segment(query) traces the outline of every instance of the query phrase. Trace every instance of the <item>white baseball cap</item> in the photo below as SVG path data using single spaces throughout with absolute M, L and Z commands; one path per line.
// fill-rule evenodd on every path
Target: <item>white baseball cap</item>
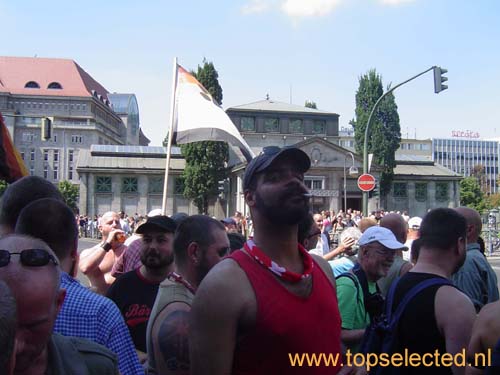
M 366 229 L 357 243 L 361 246 L 363 246 L 373 242 L 378 242 L 387 248 L 394 250 L 404 250 L 408 248 L 396 239 L 392 231 L 384 227 L 373 226 Z
M 416 216 L 417 217 L 413 217 L 408 220 L 408 225 L 409 229 L 418 230 L 420 227 L 422 220 L 421 218 Z

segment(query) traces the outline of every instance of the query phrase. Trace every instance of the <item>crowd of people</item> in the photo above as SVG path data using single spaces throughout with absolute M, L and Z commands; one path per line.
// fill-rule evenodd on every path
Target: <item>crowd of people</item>
M 465 351 L 470 359 L 476 354 L 493 353 L 492 362 L 460 366 L 421 365 L 398 367 L 399 374 L 478 374 L 494 370 L 496 352 L 500 358 L 500 306 L 496 275 L 480 249 L 481 217 L 471 208 L 435 208 L 421 218 L 398 212 L 376 211 L 364 218 L 359 211 L 309 213 L 309 194 L 303 176 L 311 166 L 309 156 L 297 148 L 268 147 L 247 165 L 243 182 L 244 197 L 252 216 L 246 218 L 240 213 L 221 220 L 202 215 L 150 213 L 144 217 L 109 211 L 91 220 L 74 214 L 53 184 L 34 176 L 25 177 L 10 185 L 2 197 L 0 208 L 0 368 L 7 374 L 323 374 L 367 373 L 367 365 L 347 363 L 346 353 L 366 353 L 368 333 L 391 312 L 398 311 L 394 352 L 454 354 Z M 293 366 L 289 355 L 303 353 L 338 355 L 338 362 L 316 361 L 313 365 Z M 78 252 L 78 238 L 95 232 L 85 232 L 94 221 L 98 244 Z M 84 286 L 76 279 L 79 272 L 85 275 L 91 286 Z M 383 373 L 393 373 L 390 366 Z

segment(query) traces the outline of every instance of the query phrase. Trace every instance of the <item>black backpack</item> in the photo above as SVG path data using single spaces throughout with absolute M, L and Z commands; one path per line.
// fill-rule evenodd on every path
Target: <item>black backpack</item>
M 439 277 L 429 279 L 425 280 L 412 287 L 403 297 L 394 313 L 392 311 L 393 302 L 396 289 L 400 278 L 398 278 L 393 282 L 389 291 L 385 305 L 385 312 L 378 318 L 372 321 L 370 325 L 366 329 L 360 348 L 360 352 L 365 354 L 372 353 L 380 354 L 382 353 L 393 354 L 398 347 L 397 336 L 398 323 L 409 302 L 422 291 L 431 286 L 453 285 L 450 281 Z M 401 367 L 386 367 L 378 366 L 371 369 L 369 373 L 375 375 L 399 374 L 401 371 Z

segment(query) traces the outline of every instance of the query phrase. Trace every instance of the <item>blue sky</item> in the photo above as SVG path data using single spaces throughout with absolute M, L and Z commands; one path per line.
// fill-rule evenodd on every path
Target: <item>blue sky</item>
M 306 99 L 315 101 L 319 108 L 340 114 L 340 126 L 346 126 L 353 117 L 359 76 L 373 67 L 382 75 L 384 84 L 396 84 L 434 65 L 448 69 L 449 90 L 434 95 L 432 71 L 398 89 L 395 94 L 400 116 L 402 135 L 419 138 L 450 137 L 452 130 L 473 130 L 479 132 L 482 138 L 500 137 L 500 2 L 493 0 L 475 1 L 425 0 L 291 0 L 175 1 L 162 0 L 150 1 L 70 1 L 0 0 L 0 14 L 3 32 L 0 54 L 10 56 L 60 57 L 73 59 L 111 92 L 131 92 L 136 94 L 139 103 L 141 126 L 154 145 L 159 145 L 167 130 L 169 117 L 173 58 L 177 56 L 181 65 L 192 70 L 205 58 L 214 62 L 224 94 L 223 108 L 264 99 L 267 92 L 273 100 L 289 102 L 292 87 L 292 103 L 303 105 Z

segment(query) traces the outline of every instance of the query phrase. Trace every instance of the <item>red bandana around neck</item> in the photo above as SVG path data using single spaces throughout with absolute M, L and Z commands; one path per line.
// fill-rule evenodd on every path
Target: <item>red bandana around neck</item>
M 287 281 L 295 283 L 311 276 L 313 267 L 313 261 L 311 256 L 301 244 L 298 244 L 298 250 L 302 255 L 304 266 L 304 270 L 302 274 L 300 274 L 290 271 L 283 267 L 282 267 L 275 262 L 254 244 L 253 240 L 248 240 L 244 245 L 245 250 L 260 264 L 276 275 Z
M 196 289 L 186 280 L 180 275 L 174 271 L 170 273 L 169 274 L 167 277 L 170 281 L 173 281 L 179 283 L 183 285 L 194 295 L 196 291 Z

